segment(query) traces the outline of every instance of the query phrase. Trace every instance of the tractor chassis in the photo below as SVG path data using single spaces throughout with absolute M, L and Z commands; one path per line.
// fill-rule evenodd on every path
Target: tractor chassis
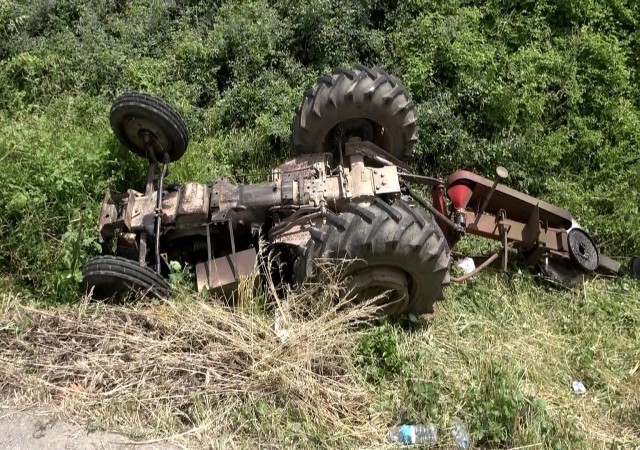
M 259 248 L 264 241 L 274 254 L 279 281 L 301 284 L 315 277 L 313 263 L 328 258 L 354 261 L 343 275 L 360 295 L 385 298 L 385 312 L 392 314 L 433 312 L 433 303 L 443 298 L 442 287 L 448 281 L 463 282 L 498 260 L 506 272 L 512 252 L 523 256 L 524 263 L 539 270 L 546 279 L 565 286 L 574 286 L 593 274 L 640 276 L 640 259 L 634 258 L 625 266 L 601 254 L 594 241 L 567 211 L 504 185 L 508 170 L 498 166 L 495 180 L 461 169 L 446 180 L 412 173 L 408 162 L 418 134 L 414 104 L 398 80 L 381 69 L 358 66 L 353 70 L 338 69 L 331 77 L 321 77 L 317 86 L 306 94 L 292 122 L 292 151 L 295 156 L 272 169 L 269 182 L 242 185 L 221 179 L 207 184 L 193 182 L 165 185 L 169 164 L 178 160 L 186 151 L 188 139 L 187 125 L 172 107 L 156 97 L 135 92 L 123 93 L 112 105 L 110 120 L 114 133 L 129 150 L 149 161 L 144 193 L 129 188 L 125 193 L 106 192 L 98 221 L 99 239 L 106 254 L 90 259 L 83 271 L 83 289 L 105 299 L 130 290 L 163 297 L 171 290 L 166 280 L 173 260 L 193 268 L 198 290 L 210 290 L 231 296 L 239 281 L 253 272 L 260 259 Z M 461 276 L 450 276 L 450 259 L 457 244 L 467 233 L 500 242 L 501 249 L 481 262 L 476 269 Z M 430 191 L 431 201 L 424 199 L 423 191 Z

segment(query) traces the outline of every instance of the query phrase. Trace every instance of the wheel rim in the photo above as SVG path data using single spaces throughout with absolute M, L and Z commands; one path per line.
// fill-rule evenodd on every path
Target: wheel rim
M 349 139 L 355 137 L 359 138 L 363 141 L 368 141 L 373 143 L 389 153 L 394 153 L 392 136 L 388 133 L 385 133 L 384 127 L 373 120 L 364 118 L 357 118 L 343 121 L 333 126 L 327 133 L 318 145 L 319 151 L 324 152 L 331 153 L 339 160 L 339 154 L 340 144 L 344 145 Z
M 188 143 L 188 133 L 186 125 L 178 112 L 170 105 L 158 98 L 146 94 L 134 92 L 128 92 L 119 96 L 113 103 L 110 114 L 110 124 L 116 136 L 130 151 L 144 158 L 154 158 L 164 162 L 166 154 L 170 157 L 170 162 L 175 162 L 185 153 Z M 148 145 L 154 154 L 149 154 Z
M 158 123 L 143 117 L 129 117 L 124 121 L 123 130 L 128 140 L 139 149 L 144 149 L 146 145 L 144 139 L 145 134 L 149 135 L 154 152 L 158 157 L 171 149 L 172 143 L 170 139 Z
M 409 286 L 407 274 L 406 272 L 397 268 L 385 266 L 363 269 L 351 275 L 347 283 L 346 288 L 347 294 L 353 297 L 358 301 L 365 301 L 373 299 L 377 297 L 376 303 L 384 306 L 385 311 L 390 314 L 403 309 L 407 304 L 409 300 Z

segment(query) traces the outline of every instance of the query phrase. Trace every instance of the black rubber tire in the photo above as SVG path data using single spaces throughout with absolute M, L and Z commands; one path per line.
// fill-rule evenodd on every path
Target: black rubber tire
M 169 297 L 171 290 L 169 283 L 161 276 L 148 267 L 143 267 L 136 262 L 122 257 L 103 255 L 95 257 L 87 262 L 83 269 L 82 291 L 87 294 L 93 289 L 93 298 L 99 300 L 113 299 L 121 300 L 131 294 L 151 297 L 164 298 Z
M 314 260 L 319 258 L 354 259 L 343 273 L 346 277 L 359 271 L 379 267 L 390 267 L 400 269 L 409 277 L 409 301 L 390 308 L 384 312 L 394 317 L 406 313 L 420 314 L 432 313 L 434 302 L 443 299 L 443 285 L 448 274 L 450 258 L 450 251 L 446 240 L 441 230 L 429 213 L 421 209 L 413 208 L 403 201 L 398 200 L 391 205 L 376 197 L 370 206 L 365 206 L 351 203 L 345 212 L 338 214 L 330 213 L 322 227 L 312 229 L 311 238 L 301 250 L 296 261 L 296 276 L 299 284 L 316 278 L 314 271 Z
M 110 113 L 110 124 L 117 138 L 132 152 L 147 159 L 147 153 L 144 142 L 137 132 L 140 128 L 147 130 L 155 137 L 154 150 L 157 159 L 162 163 L 164 153 L 168 154 L 171 162 L 179 160 L 186 151 L 189 139 L 186 125 L 179 113 L 172 107 L 161 99 L 147 94 L 135 92 L 125 92 L 114 101 Z
M 631 258 L 627 266 L 628 274 L 631 276 L 635 277 L 640 278 L 640 256 L 636 256 L 632 258 Z
M 291 150 L 293 155 L 329 152 L 337 154 L 329 136 L 336 125 L 355 119 L 366 119 L 377 125 L 376 130 L 384 130 L 384 134 L 374 133 L 373 143 L 405 162 L 410 162 L 413 152 L 413 148 L 418 138 L 418 129 L 414 104 L 404 87 L 395 77 L 376 67 L 371 69 L 357 64 L 353 70 L 338 68 L 332 76 L 320 76 L 317 86 L 305 92 L 302 104 L 296 111 L 291 127 Z M 363 140 L 370 140 L 360 135 Z

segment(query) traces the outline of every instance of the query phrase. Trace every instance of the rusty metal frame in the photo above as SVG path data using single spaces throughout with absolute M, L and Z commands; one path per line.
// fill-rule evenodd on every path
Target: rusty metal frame
M 331 154 L 314 154 L 295 157 L 272 169 L 270 182 L 245 185 L 220 180 L 211 184 L 185 183 L 177 190 L 169 189 L 164 197 L 163 182 L 167 172 L 168 161 L 158 161 L 151 151 L 144 195 L 132 190 L 117 200 L 107 193 L 103 202 L 99 223 L 101 238 L 114 237 L 118 228 L 138 237 L 139 263 L 146 266 L 152 217 L 155 234 L 156 271 L 160 272 L 160 235 L 167 234 L 169 239 L 206 235 L 206 262 L 201 252 L 195 261 L 198 286 L 216 289 L 235 283 L 251 269 L 257 256 L 254 247 L 238 250 L 236 241 L 246 224 L 261 226 L 271 216 L 273 220 L 268 235 L 269 243 L 302 246 L 310 239 L 310 228 L 322 224 L 328 210 L 341 214 L 353 201 L 367 203 L 379 196 L 391 201 L 407 194 L 434 216 L 451 248 L 467 233 L 502 242 L 502 248 L 490 261 L 502 257 L 502 270 L 507 270 L 510 248 L 526 249 L 528 264 L 534 266 L 549 254 L 568 255 L 568 233 L 575 222 L 569 212 L 501 184 L 498 179 L 490 180 L 468 171 L 457 171 L 445 182 L 438 178 L 412 174 L 408 165 L 371 143 L 354 139 L 346 143 L 340 152 L 341 164 L 333 167 Z M 432 199 L 428 202 L 411 189 L 409 183 L 430 187 Z M 603 256 L 600 267 L 618 273 L 621 264 Z M 215 257 L 213 236 L 224 240 L 225 255 Z M 507 177 L 506 169 L 497 170 L 498 178 Z M 211 228 L 212 223 L 229 229 L 220 228 L 221 235 Z M 445 201 L 445 193 L 451 202 L 451 209 Z

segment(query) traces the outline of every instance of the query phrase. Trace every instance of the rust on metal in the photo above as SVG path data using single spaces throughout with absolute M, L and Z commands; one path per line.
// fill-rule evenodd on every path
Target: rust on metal
M 509 219 L 527 224 L 530 217 L 532 206 L 537 204 L 540 210 L 540 220 L 544 221 L 550 227 L 568 229 L 572 226 L 572 216 L 568 211 L 545 202 L 541 200 L 508 187 L 502 184 L 498 184 L 493 195 L 485 208 L 486 213 L 496 215 L 501 208 L 508 212 Z M 463 170 L 453 173 L 448 179 L 446 185 L 448 190 L 453 186 L 461 184 L 466 186 L 472 191 L 466 206 L 471 210 L 478 211 L 484 198 L 491 190 L 493 181 L 471 172 Z
M 468 211 L 466 215 L 467 223 L 467 232 L 476 235 L 499 241 L 502 239 L 500 232 L 499 222 L 496 217 L 484 213 L 475 224 L 476 213 Z M 567 236 L 566 230 L 555 228 L 550 228 L 546 229 L 541 229 L 539 239 L 549 250 L 568 251 Z M 508 219 L 503 219 L 502 223 L 506 230 L 506 237 L 508 242 L 524 243 L 528 234 L 525 231 L 527 224 Z
M 181 223 L 202 223 L 208 219 L 210 198 L 208 189 L 206 185 L 197 183 L 186 183 L 179 189 L 180 197 L 177 209 L 177 215 L 176 222 Z
M 117 204 L 122 201 L 122 196 L 118 196 L 121 198 L 113 198 L 116 196 L 111 191 L 107 191 L 103 200 L 99 217 L 98 224 L 100 242 L 104 242 L 106 240 L 114 237 L 117 230 L 123 226 L 123 219 L 119 215 Z
M 256 264 L 257 254 L 255 248 L 250 248 L 236 253 L 235 272 L 233 258 L 231 254 L 212 259 L 209 263 L 203 262 L 196 265 L 196 271 L 197 287 L 199 291 L 206 289 L 215 290 L 227 285 L 236 284 L 242 277 L 249 277 L 253 272 Z

